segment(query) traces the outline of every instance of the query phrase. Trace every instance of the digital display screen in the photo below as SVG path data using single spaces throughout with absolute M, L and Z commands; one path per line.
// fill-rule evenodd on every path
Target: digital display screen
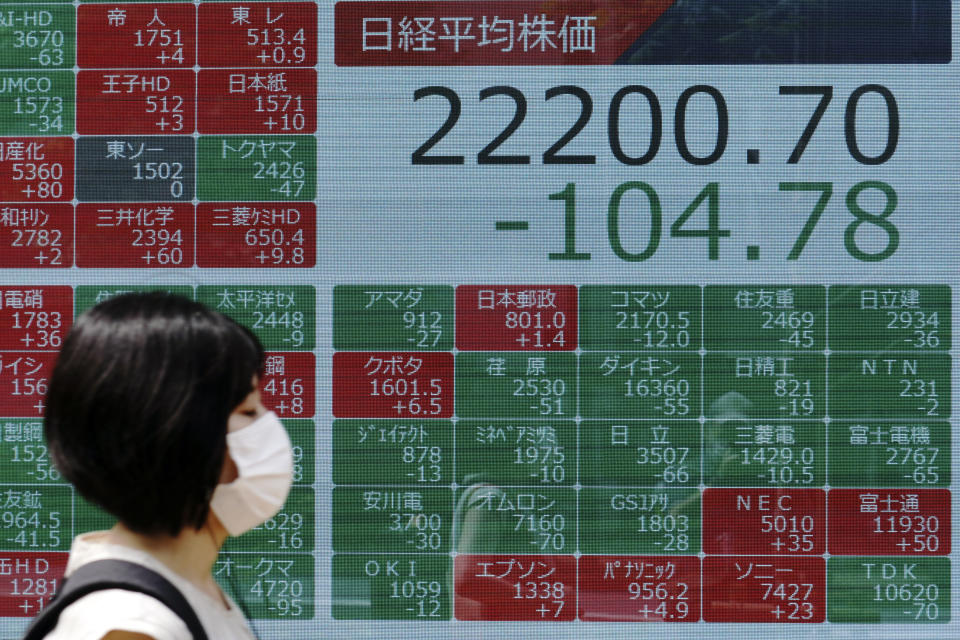
M 120 292 L 163 289 L 199 300 L 253 330 L 267 351 L 261 386 L 265 404 L 280 416 L 294 444 L 295 485 L 279 515 L 225 545 L 213 572 L 224 590 L 242 606 L 259 638 L 607 638 L 638 634 L 653 638 L 747 637 L 944 639 L 960 637 L 954 529 L 957 290 L 960 261 L 960 138 L 957 5 L 946 0 L 348 0 L 320 2 L 0 2 L 0 638 L 16 638 L 61 584 L 73 537 L 112 526 L 112 517 L 82 499 L 51 464 L 43 436 L 44 397 L 58 349 L 78 313 Z

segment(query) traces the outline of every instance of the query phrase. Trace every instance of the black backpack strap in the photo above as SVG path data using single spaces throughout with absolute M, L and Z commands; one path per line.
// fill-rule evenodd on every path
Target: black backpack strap
M 34 620 L 24 636 L 24 640 L 41 640 L 54 629 L 62 610 L 81 597 L 100 590 L 119 589 L 142 593 L 154 598 L 172 610 L 187 626 L 195 640 L 207 640 L 207 636 L 196 614 L 179 590 L 160 574 L 139 564 L 120 560 L 107 559 L 91 562 L 80 567 L 66 580 L 62 582 L 60 589 L 52 600 Z

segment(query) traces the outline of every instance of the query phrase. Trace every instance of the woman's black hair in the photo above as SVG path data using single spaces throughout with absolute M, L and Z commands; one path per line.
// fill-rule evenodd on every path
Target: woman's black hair
M 52 461 L 83 497 L 105 509 L 138 534 L 177 534 L 187 526 L 200 529 L 208 519 L 209 501 L 220 475 L 226 451 L 227 417 L 252 390 L 252 379 L 261 369 L 264 350 L 255 336 L 228 317 L 184 297 L 158 292 L 121 295 L 100 303 L 78 317 L 64 343 L 52 374 L 46 401 L 45 433 Z

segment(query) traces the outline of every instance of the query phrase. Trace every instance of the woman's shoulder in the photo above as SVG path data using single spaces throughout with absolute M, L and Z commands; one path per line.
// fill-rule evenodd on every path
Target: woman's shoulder
M 57 625 L 46 640 L 100 640 L 115 630 L 142 634 L 156 640 L 191 640 L 191 635 L 185 623 L 171 610 L 155 598 L 141 593 L 119 589 L 107 589 L 94 592 L 80 598 L 65 608 L 60 614 Z M 80 567 L 97 560 L 118 559 L 134 562 L 156 570 L 146 553 L 142 554 L 108 543 L 107 532 L 91 532 L 74 538 L 66 570 L 66 579 Z
M 151 596 L 126 590 L 108 589 L 84 596 L 64 609 L 54 634 L 48 636 L 48 640 L 74 640 L 78 638 L 100 640 L 111 628 L 128 630 L 150 635 L 156 640 L 191 640 L 192 636 L 183 620 L 169 608 Z M 114 559 L 137 563 L 160 574 L 179 590 L 193 609 L 211 639 L 224 638 L 247 638 L 251 636 L 242 615 L 236 609 L 219 611 L 205 595 L 147 552 L 110 542 L 109 532 L 91 532 L 74 538 L 66 569 L 67 578 L 81 566 L 100 560 Z M 67 622 L 71 623 L 69 635 L 58 636 L 56 633 Z M 72 624 L 89 630 L 89 635 L 74 635 Z M 137 625 L 130 621 L 148 620 L 149 624 Z M 113 627 L 105 627 L 100 623 L 108 619 Z
M 115 629 L 143 634 L 155 640 L 191 640 L 192 636 L 184 622 L 168 608 L 157 600 L 144 594 L 118 589 L 108 589 L 86 595 L 64 609 L 54 630 L 47 636 L 46 640 L 99 640 Z
M 73 539 L 66 568 L 66 577 L 68 577 L 81 566 L 97 560 L 110 559 L 119 559 L 131 561 L 153 568 L 154 561 L 147 553 L 110 542 L 110 531 L 94 531 L 79 535 Z

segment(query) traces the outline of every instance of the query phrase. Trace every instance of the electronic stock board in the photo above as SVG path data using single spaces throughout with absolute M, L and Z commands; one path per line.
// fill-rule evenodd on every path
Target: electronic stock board
M 295 485 L 281 514 L 225 546 L 214 573 L 264 638 L 545 638 L 670 637 L 950 638 L 960 637 L 953 561 L 956 286 L 960 252 L 960 73 L 956 69 L 958 11 L 949 0 L 576 0 L 261 2 L 1 2 L 0 16 L 0 637 L 15 637 L 57 588 L 74 535 L 111 525 L 51 467 L 42 434 L 44 392 L 56 352 L 76 313 L 120 291 L 166 288 L 201 300 L 253 329 L 268 350 L 262 384 L 266 403 L 282 417 L 295 446 Z

